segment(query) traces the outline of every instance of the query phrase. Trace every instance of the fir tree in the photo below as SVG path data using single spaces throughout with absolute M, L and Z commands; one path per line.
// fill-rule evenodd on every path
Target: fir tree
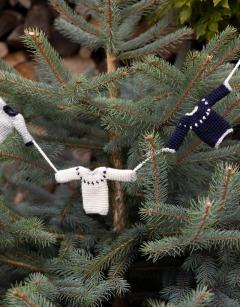
M 170 34 L 165 31 L 171 23 L 171 16 L 167 16 L 144 33 L 133 39 L 132 35 L 142 16 L 156 5 L 158 1 L 79 1 L 74 5 L 82 5 L 99 23 L 98 29 L 80 17 L 62 0 L 51 0 L 52 5 L 61 13 L 55 25 L 71 39 L 94 50 L 101 48 L 106 52 L 107 72 L 97 76 L 83 75 L 71 76 L 63 61 L 48 42 L 46 36 L 39 29 L 26 29 L 23 41 L 39 63 L 38 81 L 28 81 L 1 60 L 0 83 L 0 93 L 11 107 L 22 112 L 33 137 L 58 169 L 65 169 L 79 165 L 94 169 L 100 166 L 109 166 L 116 169 L 132 169 L 150 157 L 137 172 L 137 181 L 129 184 L 113 181 L 109 183 L 111 192 L 110 211 L 107 217 L 88 215 L 83 210 L 80 181 L 56 185 L 54 193 L 47 192 L 42 184 L 53 179 L 55 171 L 49 166 L 35 147 L 25 147 L 17 132 L 11 133 L 0 149 L 2 182 L 2 202 L 0 206 L 0 245 L 1 306 L 29 306 L 33 307 L 62 306 L 170 306 L 196 307 L 201 306 L 240 306 L 239 275 L 239 206 L 240 174 L 238 165 L 240 146 L 234 139 L 225 140 L 219 149 L 213 150 L 190 131 L 176 155 L 160 151 L 175 128 L 179 118 L 193 109 L 196 103 L 225 80 L 240 52 L 240 39 L 234 28 L 230 27 L 216 36 L 200 51 L 190 51 L 185 59 L 181 52 L 173 65 L 161 58 L 161 52 L 191 36 L 191 29 L 183 28 Z M 239 125 L 239 75 L 235 74 L 230 83 L 234 91 L 214 106 L 215 110 L 234 126 Z M 87 164 L 73 158 L 71 150 L 91 150 L 92 160 Z M 13 205 L 13 198 L 17 189 L 24 191 L 25 201 L 17 210 Z M 7 275 L 10 280 L 4 284 Z

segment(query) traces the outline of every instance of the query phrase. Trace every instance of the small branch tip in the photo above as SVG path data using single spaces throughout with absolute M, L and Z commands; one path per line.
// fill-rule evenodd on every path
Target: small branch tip
M 206 205 L 207 208 L 209 208 L 212 204 L 209 200 Z
M 145 137 L 146 142 L 147 141 L 152 141 L 154 136 L 155 135 L 151 134 Z

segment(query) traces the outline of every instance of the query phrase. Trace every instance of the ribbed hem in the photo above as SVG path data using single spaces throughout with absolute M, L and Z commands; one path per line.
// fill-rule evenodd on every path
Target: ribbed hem
M 177 152 L 173 149 L 168 148 L 164 148 L 163 147 L 162 152 L 167 152 L 174 153 Z
M 233 132 L 233 131 L 232 127 L 231 129 L 226 130 L 224 134 L 220 137 L 214 147 L 216 150 L 218 148 L 226 136 L 232 132 Z
M 92 214 L 107 215 L 108 213 L 108 209 L 104 210 L 105 209 L 100 210 L 99 208 L 99 210 L 95 209 L 89 209 L 87 210 L 84 208 L 85 213 L 88 214 Z

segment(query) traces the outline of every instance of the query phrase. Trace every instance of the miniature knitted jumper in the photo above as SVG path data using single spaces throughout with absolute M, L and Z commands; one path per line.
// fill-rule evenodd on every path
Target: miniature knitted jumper
M 108 202 L 108 192 L 107 179 L 112 180 L 123 181 L 128 182 L 136 180 L 136 172 L 133 170 L 121 170 L 105 167 L 99 167 L 92 171 L 89 169 L 79 166 L 77 167 L 71 168 L 64 170 L 57 171 L 55 174 L 55 178 L 58 183 L 62 183 L 74 180 L 81 180 L 83 203 L 83 207 L 86 213 L 91 214 L 97 213 L 105 216 L 108 212 L 109 203 Z
M 26 146 L 34 145 L 33 144 L 33 140 L 26 127 L 24 119 L 22 115 L 16 111 L 14 111 L 7 105 L 6 104 L 0 96 L 0 144 L 3 143 L 7 136 L 13 129 L 14 128 L 20 133 Z
M 228 82 L 225 82 L 218 87 L 218 88 L 214 90 L 204 98 L 200 101 L 191 113 L 186 113 L 179 121 L 175 130 L 162 151 L 167 152 L 175 153 L 178 149 L 183 141 L 183 140 L 187 134 L 189 129 L 192 129 L 202 141 L 214 148 L 218 148 L 219 146 L 229 133 L 233 132 L 233 130 L 229 123 L 221 116 L 212 109 L 211 108 L 215 103 L 224 97 L 229 94 L 232 89 Z

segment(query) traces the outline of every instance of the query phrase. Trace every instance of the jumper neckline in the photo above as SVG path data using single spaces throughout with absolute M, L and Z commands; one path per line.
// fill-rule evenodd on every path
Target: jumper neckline
M 198 105 L 197 107 L 196 105 L 192 112 L 184 114 L 187 116 L 190 116 L 196 113 L 198 109 Z
M 78 167 L 83 169 L 80 172 L 80 173 L 84 179 L 91 179 L 89 178 L 93 179 L 91 180 L 96 179 L 96 180 L 103 176 L 103 171 L 101 172 L 98 171 L 103 167 L 100 167 L 93 170 L 91 170 L 87 168 L 83 167 Z M 104 169 L 104 166 L 103 168 Z

